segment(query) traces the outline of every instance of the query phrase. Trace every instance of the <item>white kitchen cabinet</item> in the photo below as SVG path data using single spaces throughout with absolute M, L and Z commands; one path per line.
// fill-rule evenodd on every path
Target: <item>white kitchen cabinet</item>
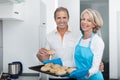
M 13 4 L 25 2 L 25 0 L 0 0 L 0 3 L 13 3 Z
M 23 10 L 24 6 L 24 3 L 17 4 L 7 3 L 0 3 L 0 20 L 14 20 L 23 21 L 24 19 L 23 20 L 23 16 L 24 8 Z

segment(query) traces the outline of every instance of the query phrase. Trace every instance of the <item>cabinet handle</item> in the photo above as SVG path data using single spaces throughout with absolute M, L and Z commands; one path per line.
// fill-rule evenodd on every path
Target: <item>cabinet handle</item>
M 13 13 L 18 14 L 20 13 L 16 11 L 16 12 Z
M 47 23 L 42 23 L 44 25 Z

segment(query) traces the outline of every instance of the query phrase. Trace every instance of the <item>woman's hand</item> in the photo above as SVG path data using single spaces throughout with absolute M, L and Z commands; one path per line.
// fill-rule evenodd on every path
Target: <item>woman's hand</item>
M 74 70 L 74 71 L 70 73 L 69 77 L 72 78 L 79 78 L 84 77 L 88 74 L 88 70 L 90 69 L 76 69 L 78 70 Z
M 104 63 L 101 61 L 99 68 L 101 71 L 102 72 L 104 72 Z

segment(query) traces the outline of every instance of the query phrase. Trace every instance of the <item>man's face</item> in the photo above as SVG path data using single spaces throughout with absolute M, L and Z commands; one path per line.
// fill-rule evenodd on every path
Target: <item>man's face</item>
M 56 24 L 58 28 L 64 28 L 68 26 L 68 23 L 69 19 L 66 11 L 58 11 L 56 14 L 56 19 L 55 17 Z

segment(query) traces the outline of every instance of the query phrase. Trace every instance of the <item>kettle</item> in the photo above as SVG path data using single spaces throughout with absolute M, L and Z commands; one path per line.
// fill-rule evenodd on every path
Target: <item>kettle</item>
M 23 68 L 22 63 L 18 61 L 14 61 L 16 62 L 9 63 L 8 66 L 8 73 L 10 76 L 10 78 L 14 79 L 18 79 L 16 78 L 20 77 L 18 76 L 22 74 Z

